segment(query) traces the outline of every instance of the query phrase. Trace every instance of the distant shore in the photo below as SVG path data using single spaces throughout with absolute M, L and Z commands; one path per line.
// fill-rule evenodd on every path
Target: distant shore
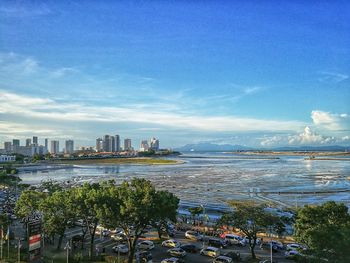
M 92 159 L 94 158 L 88 159 L 72 159 L 56 160 L 47 162 L 46 164 L 57 164 L 80 165 L 91 165 L 95 164 L 112 165 L 116 164 L 147 165 L 166 165 L 179 164 L 183 162 L 176 160 L 162 159 L 146 157 L 136 157 L 134 158 L 100 158 Z
M 336 152 L 316 151 L 240 151 L 242 152 L 236 151 L 238 152 L 226 152 L 231 154 L 248 155 L 264 155 L 262 156 L 270 155 L 279 155 L 300 156 L 321 156 L 325 157 L 336 156 L 342 156 L 346 157 L 346 156 L 350 157 L 350 152 Z M 327 159 L 329 158 L 325 158 L 323 159 Z M 316 159 L 319 160 L 319 158 Z

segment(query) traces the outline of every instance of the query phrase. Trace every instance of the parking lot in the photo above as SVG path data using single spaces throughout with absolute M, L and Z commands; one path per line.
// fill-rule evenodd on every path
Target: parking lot
M 163 259 L 171 257 L 167 254 L 168 248 L 162 247 L 157 235 L 156 231 L 151 230 L 142 238 L 139 240 L 154 240 L 155 248 L 151 250 L 153 259 L 152 262 L 156 263 L 160 263 Z M 120 243 L 110 238 L 110 236 L 104 237 L 102 235 L 96 234 L 95 241 L 96 253 L 105 253 L 105 254 L 117 256 L 117 253 L 112 250 L 112 247 Z M 185 238 L 185 231 L 175 231 L 175 236 L 171 238 L 180 241 L 181 245 L 188 244 L 195 244 L 200 250 L 203 246 L 207 247 L 208 237 L 205 237 L 204 242 L 192 240 Z M 249 246 L 244 246 L 244 247 L 232 245 L 220 250 L 220 253 L 223 254 L 231 251 L 240 253 L 242 261 L 244 261 L 251 256 Z M 213 258 L 201 255 L 198 253 L 189 253 L 183 258 L 185 262 L 202 263 L 213 262 Z M 258 258 L 263 259 L 270 259 L 270 249 L 262 249 L 257 244 L 255 251 Z M 274 262 L 294 262 L 284 258 L 284 250 L 272 253 Z M 67 231 L 66 236 L 67 240 L 71 239 L 72 237 L 81 233 L 81 229 L 77 227 Z M 84 242 L 85 251 L 88 248 L 90 240 L 88 237 Z M 78 246 L 72 253 L 81 251 Z M 121 259 L 127 256 L 120 254 Z

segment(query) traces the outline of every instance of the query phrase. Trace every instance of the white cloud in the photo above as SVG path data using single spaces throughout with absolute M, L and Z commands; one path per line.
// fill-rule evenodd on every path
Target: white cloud
M 298 134 L 291 134 L 267 136 L 263 137 L 260 142 L 260 145 L 264 147 L 283 146 L 288 145 L 292 146 L 307 145 L 327 145 L 342 144 L 340 145 L 346 144 L 350 142 L 350 137 L 348 136 L 339 137 L 322 135 L 315 132 L 308 126 L 306 126 L 303 132 Z
M 39 70 L 39 66 L 38 61 L 33 58 L 29 57 L 24 57 L 14 53 L 10 52 L 11 53 L 0 53 L 0 70 L 2 73 L 9 74 L 14 74 L 29 75 L 35 73 Z
M 309 126 L 305 127 L 304 132 L 299 134 L 300 135 L 289 136 L 288 139 L 288 144 L 293 145 L 308 145 L 323 144 L 327 144 L 331 143 L 335 141 L 335 137 L 326 137 L 313 132 Z
M 349 78 L 349 76 L 348 74 L 333 72 L 327 71 L 323 71 L 318 73 L 322 76 L 318 79 L 318 80 L 322 82 L 327 82 L 336 83 L 340 82 Z
M 311 112 L 311 117 L 313 121 L 313 123 L 317 126 L 319 126 L 325 129 L 332 130 L 339 130 L 348 129 L 350 125 L 350 119 L 348 114 L 344 113 L 340 114 L 336 114 L 328 112 L 317 110 L 315 110 Z
M 103 106 L 99 107 L 83 104 L 64 103 L 49 99 L 24 96 L 0 90 L 0 94 L 1 112 L 5 114 L 19 115 L 22 117 L 44 120 L 52 120 L 71 122 L 114 122 L 145 123 L 178 128 L 189 130 L 196 130 L 217 132 L 228 131 L 289 131 L 294 130 L 303 125 L 303 122 L 292 121 L 269 120 L 249 118 L 242 118 L 234 116 L 214 116 L 186 115 L 182 113 L 171 112 L 167 112 L 166 105 L 162 108 L 150 109 L 143 109 L 127 107 L 109 107 Z
M 64 68 L 60 68 L 56 70 L 53 70 L 50 74 L 51 77 L 55 78 L 59 78 L 64 76 L 70 73 L 75 73 L 79 71 L 75 69 L 70 67 L 62 67 Z

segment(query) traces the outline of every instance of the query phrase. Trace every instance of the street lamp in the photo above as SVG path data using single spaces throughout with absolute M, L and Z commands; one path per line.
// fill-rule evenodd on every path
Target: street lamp
M 69 242 L 70 241 L 67 241 L 66 246 L 64 248 L 67 252 L 66 251 L 67 259 L 67 263 L 69 263 L 69 251 L 71 248 Z
M 21 242 L 20 238 L 18 238 L 18 262 L 20 262 L 20 256 Z
M 206 226 L 204 226 L 204 230 L 203 241 L 202 247 L 204 248 L 205 244 L 206 228 Z M 203 218 L 204 218 L 203 222 L 205 222 L 206 217 L 205 212 L 205 206 L 203 205 L 199 205 L 202 207 L 203 211 L 202 214 L 203 212 Z

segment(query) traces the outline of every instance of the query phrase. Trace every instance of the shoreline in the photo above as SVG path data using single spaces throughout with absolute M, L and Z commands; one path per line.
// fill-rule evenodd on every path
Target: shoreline
M 269 155 L 294 156 L 325 156 L 323 157 L 330 156 L 349 156 L 350 158 L 350 152 L 334 152 L 314 151 L 246 151 L 242 152 L 224 152 L 228 154 L 247 155 L 251 155 L 264 156 Z

